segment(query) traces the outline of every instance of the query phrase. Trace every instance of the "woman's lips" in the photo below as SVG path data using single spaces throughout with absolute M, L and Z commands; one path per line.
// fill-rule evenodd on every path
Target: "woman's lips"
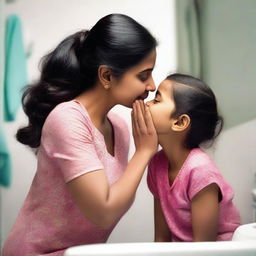
M 148 93 L 143 95 L 142 95 L 137 98 L 138 99 L 140 100 L 144 100 L 148 97 Z

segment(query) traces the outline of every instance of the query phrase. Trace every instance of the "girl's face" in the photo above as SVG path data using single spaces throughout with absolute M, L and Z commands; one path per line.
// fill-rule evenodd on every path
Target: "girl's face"
M 169 80 L 165 80 L 160 83 L 154 99 L 146 103 L 149 106 L 152 117 L 155 127 L 156 130 L 158 134 L 165 134 L 170 133 L 171 129 L 171 123 L 172 119 L 171 116 L 172 114 L 175 110 L 175 103 L 173 97 L 173 82 Z
M 114 78 L 112 82 L 112 94 L 115 104 L 120 104 L 131 108 L 133 103 L 136 99 L 140 99 L 144 100 L 148 95 L 149 91 L 153 91 L 156 89 L 155 84 L 152 77 L 152 72 L 155 64 L 156 56 L 156 50 L 153 50 L 144 60 L 134 67 L 133 67 L 126 72 L 119 78 Z

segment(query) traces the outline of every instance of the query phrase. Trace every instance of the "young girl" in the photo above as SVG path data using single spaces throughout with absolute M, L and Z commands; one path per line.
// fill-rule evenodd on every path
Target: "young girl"
M 154 196 L 155 236 L 155 241 L 204 241 L 231 240 L 234 231 L 240 223 L 239 213 L 232 202 L 233 192 L 229 184 L 225 181 L 212 160 L 200 147 L 203 143 L 210 142 L 218 135 L 222 127 L 222 119 L 218 114 L 216 100 L 212 91 L 204 82 L 191 76 L 179 74 L 174 74 L 169 76 L 160 84 L 154 100 L 147 103 L 149 107 L 162 149 L 150 160 L 147 179 L 149 188 Z
M 28 87 L 23 96 L 23 106 L 29 122 L 27 126 L 18 130 L 17 138 L 20 142 L 37 150 L 37 171 L 28 194 L 15 223 L 3 247 L 3 256 L 62 255 L 66 248 L 77 245 L 106 242 L 112 230 L 122 216 L 131 206 L 138 186 L 149 160 L 157 150 L 157 135 L 148 109 L 144 119 L 141 110 L 142 100 L 146 98 L 149 92 L 156 90 L 152 75 L 156 57 L 156 40 L 146 29 L 130 17 L 118 13 L 102 17 L 90 31 L 80 31 L 66 38 L 51 52 L 44 58 L 41 76 L 38 82 Z M 118 104 L 133 108 L 133 133 L 136 150 L 128 164 L 129 136 L 127 126 L 121 118 L 109 110 Z

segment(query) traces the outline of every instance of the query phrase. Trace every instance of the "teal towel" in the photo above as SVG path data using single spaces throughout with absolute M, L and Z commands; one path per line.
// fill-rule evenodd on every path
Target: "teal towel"
M 6 25 L 5 50 L 5 66 L 4 89 L 4 115 L 5 121 L 14 121 L 16 117 L 16 114 L 21 104 L 22 88 L 27 84 L 28 78 L 27 80 L 26 59 L 26 54 L 24 49 L 22 33 L 22 28 L 20 18 L 16 15 L 12 15 L 7 18 Z
M 0 185 L 7 187 L 9 187 L 11 182 L 11 161 L 8 148 L 6 143 L 5 138 L 3 131 L 0 126 Z

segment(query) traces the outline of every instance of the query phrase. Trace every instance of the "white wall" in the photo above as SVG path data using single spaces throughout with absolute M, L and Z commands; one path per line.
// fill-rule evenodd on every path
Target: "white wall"
M 235 196 L 234 201 L 241 213 L 242 223 L 256 222 L 256 212 L 252 205 L 252 189 L 256 187 L 256 156 L 255 158 L 256 150 L 256 120 L 252 120 L 252 121 L 245 123 L 223 132 L 219 138 L 214 154 L 214 158 L 227 181 L 231 184 L 235 191 Z
M 167 73 L 174 70 L 175 62 L 173 1 L 167 0 L 96 0 L 92 1 L 88 0 L 38 0 L 34 1 L 28 0 L 18 0 L 11 4 L 5 4 L 6 16 L 12 13 L 16 13 L 21 16 L 26 43 L 33 42 L 33 51 L 32 55 L 28 60 L 28 70 L 31 81 L 39 76 L 38 63 L 41 57 L 54 47 L 67 35 L 81 29 L 89 28 L 95 24 L 98 19 L 110 13 L 117 12 L 123 13 L 129 15 L 149 29 L 159 42 L 159 46 L 157 50 L 157 59 L 156 68 L 153 75 L 156 83 L 165 77 Z M 11 123 L 5 123 L 8 144 L 12 153 L 13 167 L 13 174 L 11 187 L 7 189 L 1 189 L 2 202 L 2 236 L 3 240 L 7 236 L 21 206 L 29 187 L 36 169 L 36 160 L 32 152 L 16 141 L 14 137 L 18 127 L 26 123 L 26 117 L 21 109 L 16 121 Z M 113 242 L 122 241 L 151 241 L 153 237 L 152 201 L 151 196 L 147 190 L 144 178 L 139 190 L 137 194 L 137 198 L 133 206 L 125 216 L 110 237 L 109 241 Z M 123 115 L 129 125 L 130 123 L 130 109 L 119 106 L 114 109 Z M 133 140 L 131 144 L 130 156 L 134 151 Z

